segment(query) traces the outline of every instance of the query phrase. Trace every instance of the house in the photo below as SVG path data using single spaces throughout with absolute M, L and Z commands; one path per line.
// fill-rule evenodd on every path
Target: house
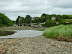
M 56 17 L 52 16 L 54 17 L 51 17 L 51 20 L 54 21 L 56 20 Z

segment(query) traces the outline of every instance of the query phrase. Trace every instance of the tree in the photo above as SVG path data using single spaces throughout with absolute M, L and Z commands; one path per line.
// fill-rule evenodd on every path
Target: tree
M 54 26 L 56 25 L 56 22 L 51 20 L 52 19 L 47 19 L 45 23 L 46 28 L 47 27 Z
M 66 15 L 62 15 L 63 19 L 69 19 L 70 17 Z
M 31 15 L 26 15 L 25 19 L 25 23 L 27 23 L 28 24 L 32 22 L 32 20 L 30 16 Z
M 46 22 L 46 20 L 51 18 L 47 13 L 45 20 Z
M 0 20 L 0 24 L 2 24 L 2 20 Z
M 34 19 L 33 17 L 34 21 L 33 19 L 34 23 L 40 23 L 40 17 L 34 17 Z
M 51 26 L 52 21 L 49 19 L 47 19 L 45 23 L 45 27 L 46 25 L 47 27 Z
M 21 17 L 19 15 L 16 21 L 17 26 L 18 25 L 22 25 L 24 22 L 24 17 Z
M 46 17 L 47 15 L 43 13 L 41 16 L 41 22 L 45 22 L 46 21 Z
M 0 13 L 0 24 L 7 26 L 8 26 L 12 25 L 12 21 L 4 14 Z
M 56 21 L 61 22 L 62 22 L 63 19 L 61 15 L 56 15 Z
M 43 17 L 43 16 L 46 17 L 46 14 L 44 13 L 40 16 Z

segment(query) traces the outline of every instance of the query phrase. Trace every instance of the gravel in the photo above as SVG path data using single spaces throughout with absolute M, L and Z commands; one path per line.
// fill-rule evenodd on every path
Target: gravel
M 50 39 L 45 37 L 46 36 L 34 36 L 36 37 L 32 37 L 18 38 L 4 39 L 0 39 L 0 44 L 1 42 L 0 47 L 0 54 L 4 54 L 2 53 L 7 54 L 72 54 L 72 42 L 64 42 L 58 41 L 54 39 Z M 1 48 L 2 48 L 2 49 L 1 50 Z

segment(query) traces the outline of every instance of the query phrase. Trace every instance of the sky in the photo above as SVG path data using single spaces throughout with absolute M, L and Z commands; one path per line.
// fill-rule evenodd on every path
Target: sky
M 38 17 L 42 16 L 40 15 L 44 13 L 49 14 L 62 14 L 60 15 L 65 14 L 72 15 L 72 0 L 0 0 L 0 13 L 4 13 L 6 15 L 12 20 L 16 20 L 18 16 L 25 17 L 27 15 L 29 15 L 33 17 L 39 16 Z

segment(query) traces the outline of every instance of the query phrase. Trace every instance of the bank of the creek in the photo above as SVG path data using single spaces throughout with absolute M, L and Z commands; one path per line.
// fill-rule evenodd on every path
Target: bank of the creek
M 72 42 L 63 42 L 51 39 L 49 39 L 43 36 L 37 36 L 35 37 L 31 37 L 21 38 L 7 39 L 0 39 L 0 54 L 72 54 Z
M 16 30 L 16 33 L 12 35 L 6 36 L 2 37 L 4 36 L 0 37 L 0 54 L 72 54 L 72 42 L 63 42 L 65 41 L 61 42 L 63 41 L 59 41 L 52 39 L 47 38 L 44 36 L 42 36 L 43 31 L 28 30 L 27 30 Z

